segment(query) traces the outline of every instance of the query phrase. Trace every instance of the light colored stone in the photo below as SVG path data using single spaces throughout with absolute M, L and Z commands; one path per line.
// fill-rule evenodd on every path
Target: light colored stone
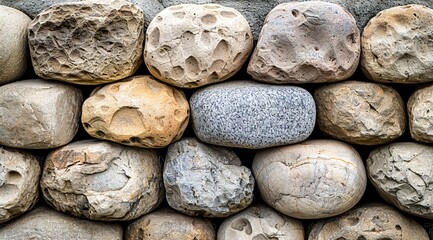
M 112 221 L 122 221 L 134 219 L 155 209 L 163 199 L 164 190 L 162 180 L 162 169 L 159 157 L 155 151 L 124 146 L 109 142 L 96 140 L 85 140 L 69 144 L 50 153 L 46 159 L 41 182 L 41 187 L 46 201 L 59 211 L 93 220 Z
M 169 7 L 163 10 L 156 16 L 147 29 L 144 54 L 144 60 L 151 74 L 160 80 L 178 87 L 189 88 L 196 88 L 207 84 L 224 81 L 234 75 L 241 67 L 249 56 L 253 46 L 253 37 L 247 21 L 237 10 L 219 5 L 213 4 L 196 5 L 192 4 L 186 4 Z
M 46 79 L 53 79 L 78 84 L 93 85 L 111 82 L 131 76 L 142 63 L 142 54 L 144 34 L 144 19 L 143 12 L 135 5 L 128 1 L 120 0 L 90 0 L 86 1 L 56 4 L 43 11 L 30 23 L 28 33 L 30 52 L 34 69 L 37 75 Z
M 35 149 L 45 149 L 58 147 L 66 144 L 72 140 L 78 130 L 82 99 L 82 94 L 80 90 L 72 86 L 61 83 L 47 81 L 36 79 L 15 82 L 0 86 L 0 144 L 6 146 L 18 148 Z
M 189 118 L 189 105 L 183 92 L 165 84 L 159 82 L 150 76 L 134 76 L 121 81 L 103 86 L 94 90 L 89 98 L 85 100 L 83 105 L 82 122 L 86 131 L 92 136 L 98 138 L 112 141 L 131 146 L 153 148 L 162 148 L 179 139 L 182 135 L 188 124 Z
M 414 92 L 410 97 L 407 104 L 407 108 L 409 121 L 409 127 L 412 138 L 418 141 L 426 143 L 433 143 L 433 86 L 431 85 L 419 89 Z
M 299 240 L 304 239 L 304 229 L 301 221 L 288 217 L 277 212 L 271 208 L 264 205 L 254 205 L 241 212 L 224 220 L 218 231 L 218 240 L 247 240 L 266 239 Z
M 167 202 L 173 208 L 185 214 L 193 216 L 200 215 L 207 217 L 226 217 L 240 211 L 248 206 L 253 200 L 254 179 L 251 172 L 247 167 L 241 166 L 241 160 L 230 150 L 219 147 L 204 144 L 193 138 L 187 138 L 174 143 L 169 146 L 164 165 L 163 176 Z
M 396 90 L 390 87 L 381 84 L 353 81 L 345 81 L 345 82 L 324 86 L 317 89 L 314 94 L 314 98 L 317 106 L 317 123 L 321 131 L 333 137 L 353 144 L 368 145 L 374 145 L 387 143 L 399 137 L 404 133 L 406 126 L 406 119 L 404 102 Z
M 362 197 L 366 188 L 367 178 L 362 160 L 358 153 L 351 146 L 344 143 L 332 140 L 310 140 L 297 144 L 258 151 L 254 159 L 252 168 L 262 199 L 269 205 L 284 214 L 298 219 L 319 219 L 338 215 L 352 208 Z

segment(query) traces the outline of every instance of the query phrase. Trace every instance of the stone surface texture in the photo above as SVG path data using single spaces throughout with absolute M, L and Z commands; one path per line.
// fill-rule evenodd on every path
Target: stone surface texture
M 226 217 L 244 209 L 251 203 L 253 199 L 254 179 L 252 173 L 247 167 L 241 166 L 241 162 L 234 152 L 225 148 L 208 145 L 200 142 L 194 138 L 187 138 L 174 143 L 169 146 L 164 165 L 163 176 L 167 202 L 173 208 L 187 215 L 201 215 L 205 217 Z
M 150 24 L 147 30 L 144 54 L 144 60 L 151 74 L 160 80 L 178 87 L 189 88 L 194 88 L 228 79 L 240 69 L 248 57 L 253 47 L 253 37 L 247 21 L 237 10 L 219 5 L 213 4 L 196 5 L 192 4 L 185 4 L 170 7 L 165 9 L 158 14 Z
M 159 148 L 164 147 L 179 139 L 188 125 L 189 117 L 189 104 L 183 92 L 163 83 L 158 82 L 150 76 L 135 76 L 118 82 L 109 84 L 94 90 L 89 98 L 85 100 L 83 105 L 82 122 L 86 131 L 92 136 L 98 138 L 112 141 L 131 146 L 151 148 Z
M 36 74 L 42 78 L 59 80 L 77 84 L 93 85 L 111 82 L 125 78 L 133 74 L 142 62 L 142 54 L 144 35 L 144 16 L 142 11 L 135 5 L 128 1 L 122 0 L 89 0 L 80 2 L 65 3 L 54 5 L 40 13 L 29 25 L 28 36 L 32 63 Z
M 367 178 L 362 160 L 358 153 L 351 146 L 344 143 L 332 140 L 310 140 L 297 144 L 258 151 L 254 159 L 252 168 L 262 199 L 269 205 L 285 215 L 300 219 L 319 219 L 338 215 L 352 208 L 362 197 L 366 188 Z
M 301 88 L 292 86 L 278 86 L 258 83 L 250 81 L 233 81 L 219 84 L 200 89 L 193 94 L 190 100 L 193 128 L 196 135 L 200 140 L 212 144 L 233 147 L 257 149 L 300 142 L 308 138 L 314 129 L 316 114 L 316 109 L 314 100 L 310 93 Z
M 45 149 L 58 147 L 66 144 L 72 140 L 78 130 L 80 113 L 81 113 L 82 95 L 81 91 L 77 88 L 61 83 L 47 81 L 36 79 L 15 82 L 0 86 L 0 145 L 18 148 L 35 149 Z
M 28 57 L 27 34 L 27 27 L 31 20 L 27 15 L 15 9 L 5 6 L 0 5 L 0 67 L 0 85 L 19 79 L 25 72 L 27 68 Z
M 259 81 L 279 84 L 294 83 L 308 83 L 333 82 L 347 79 L 354 73 L 358 66 L 360 54 L 360 32 L 352 15 L 343 8 L 334 4 L 317 1 L 309 2 L 296 2 L 281 4 L 276 7 L 267 15 L 256 46 L 248 66 L 248 72 L 254 79 Z
M 375 145 L 389 142 L 397 138 L 403 134 L 406 128 L 406 118 L 404 102 L 397 91 L 390 87 L 381 84 L 353 81 L 344 81 L 346 82 L 324 86 L 317 89 L 314 94 L 314 98 L 317 106 L 317 124 L 321 131 L 333 137 L 353 144 L 370 145 Z
M 41 171 L 40 166 L 35 156 L 31 155 L 31 154 L 7 148 L 0 147 L 0 223 L 3 223 L 27 211 L 33 207 L 38 199 L 39 195 L 39 180 Z
M 301 221 L 281 214 L 269 207 L 264 205 L 254 205 L 241 212 L 224 220 L 218 231 L 217 238 L 219 240 L 255 240 L 259 239 L 292 240 L 297 240 L 304 239 L 304 229 Z
M 433 143 L 433 86 L 431 85 L 419 89 L 414 92 L 409 99 L 407 104 L 407 108 L 409 121 L 409 127 L 412 138 L 418 141 L 426 143 Z
M 124 146 L 109 142 L 96 140 L 85 140 L 69 144 L 50 153 L 46 160 L 41 181 L 41 187 L 46 201 L 59 211 L 93 220 L 112 221 L 122 221 L 134 219 L 155 209 L 163 199 L 164 190 L 162 180 L 162 168 L 159 157 L 154 150 L 135 148 Z

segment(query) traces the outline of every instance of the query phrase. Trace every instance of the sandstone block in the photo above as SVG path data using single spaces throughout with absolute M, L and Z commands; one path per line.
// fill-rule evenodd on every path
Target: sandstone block
M 418 141 L 428 143 L 433 143 L 433 122 L 430 120 L 433 119 L 433 86 L 426 86 L 428 87 L 421 88 L 415 91 L 408 100 L 407 107 L 409 122 L 409 127 L 412 138 Z
M 153 148 L 162 148 L 179 139 L 188 125 L 189 117 L 189 105 L 183 92 L 172 87 L 154 80 L 151 76 L 135 76 L 130 78 L 95 89 L 90 97 L 86 99 L 83 105 L 82 122 L 86 131 L 92 136 L 98 138 L 112 141 L 131 146 Z

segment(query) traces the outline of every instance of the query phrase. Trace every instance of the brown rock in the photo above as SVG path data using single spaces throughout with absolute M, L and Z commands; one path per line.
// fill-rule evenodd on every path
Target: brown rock
M 135 5 L 128 1 L 118 0 L 88 0 L 80 2 L 72 2 L 56 4 L 41 12 L 30 24 L 28 32 L 30 50 L 33 66 L 37 75 L 43 78 L 59 80 L 79 84 L 91 85 L 112 82 L 132 75 L 141 64 L 142 48 L 144 36 L 144 16 L 142 11 Z
M 390 87 L 379 84 L 354 81 L 349 81 L 345 82 L 324 86 L 316 90 L 314 96 L 317 107 L 317 122 L 321 131 L 333 137 L 353 144 L 370 145 L 382 144 L 394 140 L 404 133 L 406 126 L 406 118 L 405 114 L 404 103 L 397 91 Z
M 251 52 L 253 45 L 253 39 L 249 24 L 243 16 L 235 9 L 214 4 L 197 5 L 193 4 L 186 4 L 169 7 L 159 13 L 150 24 L 147 30 L 144 55 L 145 62 L 151 73 L 160 80 L 178 87 L 193 88 L 225 80 L 234 75 L 242 66 Z
M 119 82 L 113 83 L 94 90 L 89 98 L 85 100 L 83 105 L 82 122 L 86 131 L 92 136 L 98 138 L 112 141 L 131 146 L 151 148 L 162 148 L 179 139 L 182 135 L 188 124 L 189 118 L 189 105 L 183 92 L 165 84 L 159 82 L 150 76 L 134 76 Z
M 433 122 L 430 120 L 433 119 L 433 86 L 428 86 L 423 88 L 416 90 L 411 96 L 408 101 L 407 106 L 409 122 L 409 127 L 412 138 L 418 141 L 428 143 L 433 143 Z
M 65 212 L 77 216 L 88 218 L 92 220 L 115 221 L 121 221 L 134 219 L 155 209 L 163 199 L 164 191 L 162 181 L 162 168 L 159 157 L 155 151 L 124 146 L 109 142 L 96 140 L 88 140 L 71 143 L 50 153 L 46 160 L 41 181 L 41 186 L 46 201 L 59 211 Z

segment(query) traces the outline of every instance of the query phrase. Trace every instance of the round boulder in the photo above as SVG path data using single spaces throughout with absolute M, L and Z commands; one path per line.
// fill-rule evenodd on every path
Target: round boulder
M 416 90 L 408 100 L 407 107 L 409 122 L 409 127 L 412 138 L 418 141 L 426 143 L 433 143 L 433 122 L 430 120 L 433 119 L 433 85 Z

